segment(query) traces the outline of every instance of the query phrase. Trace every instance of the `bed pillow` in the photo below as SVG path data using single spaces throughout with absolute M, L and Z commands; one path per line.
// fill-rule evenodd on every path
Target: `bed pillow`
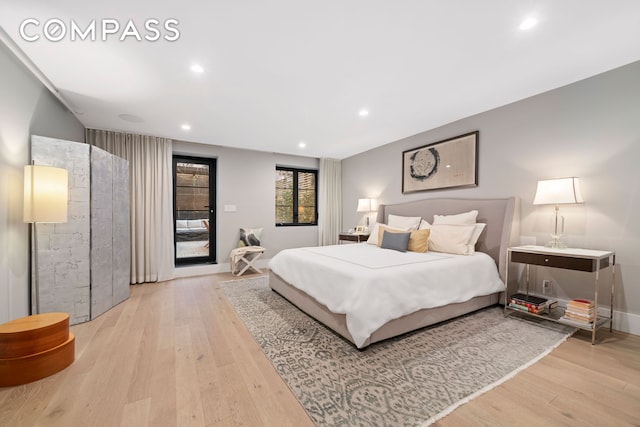
M 418 230 L 412 231 L 409 240 L 407 250 L 414 252 L 428 252 L 428 244 L 430 232 L 429 228 L 423 230 Z
M 473 255 L 469 251 L 469 244 L 475 229 L 475 224 L 467 225 L 445 224 L 435 224 L 431 226 L 429 240 L 429 249 L 430 251 L 464 255 Z
M 184 229 L 188 228 L 187 224 L 187 220 L 176 220 L 176 228 L 179 229 Z
M 475 224 L 477 220 L 478 212 L 477 210 L 471 210 L 471 211 L 459 214 L 453 215 L 434 215 L 433 224 L 459 224 L 468 225 Z
M 407 230 L 408 231 L 417 230 L 422 217 L 408 217 L 389 214 L 387 223 L 389 227 Z
M 190 229 L 195 229 L 204 228 L 204 226 L 201 219 L 198 219 L 194 220 L 187 220 L 187 227 Z
M 401 252 L 406 252 L 407 250 L 409 240 L 411 233 L 409 232 L 391 232 L 383 229 L 383 233 L 380 247 L 384 249 L 390 249 L 395 250 Z
M 410 235 L 407 248 L 408 251 L 417 252 L 428 252 L 428 242 L 430 230 L 426 229 L 424 230 L 415 230 L 410 232 Z M 404 233 L 409 230 L 405 230 L 393 229 L 384 225 L 380 225 L 378 231 L 378 242 L 377 246 L 381 247 L 382 239 L 384 232 L 393 233 Z
M 486 225 L 487 224 L 481 223 L 474 224 L 474 229 L 470 239 L 467 243 L 467 255 L 473 255 L 475 252 L 475 246 Z M 419 227 L 418 231 L 430 229 L 433 226 L 426 221 L 422 220 Z M 439 225 L 457 225 L 455 224 L 436 224 Z
M 486 226 L 486 224 L 482 223 L 476 223 L 474 229 L 474 231 L 468 244 L 470 253 L 471 254 L 475 253 L 475 246 L 479 238 Z
M 422 230 L 429 229 L 431 228 L 431 224 L 426 221 L 423 218 L 420 223 L 418 229 L 418 230 Z
M 240 228 L 240 238 L 238 243 L 238 247 L 251 246 L 261 246 L 261 238 L 262 228 L 257 228 L 253 229 L 249 228 Z
M 405 229 L 393 228 L 383 224 L 377 223 L 372 227 L 368 240 L 367 238 L 367 243 L 370 244 L 380 246 L 381 235 L 380 228 L 381 226 L 388 230 L 402 232 L 409 231 Z

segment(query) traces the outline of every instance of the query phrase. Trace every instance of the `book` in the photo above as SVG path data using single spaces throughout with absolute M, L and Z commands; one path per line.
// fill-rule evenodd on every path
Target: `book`
M 595 308 L 593 308 L 589 310 L 578 310 L 574 308 L 570 307 L 566 307 L 566 312 L 573 313 L 577 315 L 587 316 L 591 316 L 596 314 L 596 312 Z
M 535 306 L 520 304 L 516 302 L 511 301 L 509 304 L 510 307 L 533 313 L 538 314 L 544 313 L 546 310 L 546 306 L 537 307 Z
M 572 299 L 574 300 L 570 300 L 567 304 L 568 307 L 572 307 L 580 309 L 580 308 L 584 309 L 588 309 L 594 307 L 594 303 L 592 301 L 580 299 Z
M 522 301 L 522 302 L 531 304 L 539 306 L 546 303 L 548 300 L 545 298 L 543 298 L 531 295 L 528 295 L 520 293 L 516 293 L 511 296 L 511 299 L 514 299 Z
M 582 321 L 586 323 L 590 323 L 594 321 L 595 320 L 595 316 L 584 316 L 566 312 L 564 316 L 568 318 L 573 320 Z
M 535 314 L 541 314 L 545 312 L 545 307 L 539 309 L 531 307 L 527 307 L 523 305 L 511 303 L 510 302 L 509 307 L 520 311 L 527 312 Z
M 551 310 L 557 307 L 558 305 L 558 300 L 556 299 L 552 299 L 547 302 L 547 309 Z
M 510 297 L 510 304 L 512 304 L 520 306 L 525 307 L 527 311 L 537 314 L 541 314 L 546 310 L 546 306 L 547 300 L 544 298 L 518 293 L 515 294 Z
M 565 316 L 563 316 L 558 319 L 562 323 L 567 324 L 572 326 L 581 327 L 581 328 L 587 326 L 593 327 L 591 323 L 590 323 L 579 321 L 574 320 Z

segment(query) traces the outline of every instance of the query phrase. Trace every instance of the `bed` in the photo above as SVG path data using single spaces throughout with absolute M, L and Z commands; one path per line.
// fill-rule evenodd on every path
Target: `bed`
M 303 311 L 362 349 L 373 343 L 409 332 L 499 303 L 505 290 L 504 280 L 507 267 L 506 249 L 517 242 L 519 228 L 518 202 L 515 198 L 501 199 L 430 199 L 399 204 L 379 206 L 377 222 L 386 224 L 390 215 L 407 217 L 418 216 L 431 223 L 434 215 L 453 215 L 472 210 L 478 210 L 477 222 L 487 224 L 475 246 L 477 252 L 473 256 L 455 255 L 430 251 L 425 254 L 408 253 L 400 254 L 365 243 L 328 247 L 287 249 L 274 256 L 270 262 L 270 287 Z M 427 278 L 437 286 L 447 287 L 451 276 L 457 282 L 469 281 L 469 276 L 486 278 L 477 292 L 465 288 L 455 295 L 454 302 L 442 304 L 437 290 L 430 291 L 427 287 L 412 290 L 410 278 L 420 277 L 421 282 Z M 396 289 L 412 292 L 410 303 L 396 301 Z M 482 272 L 475 271 L 475 264 L 483 265 Z M 434 300 L 426 296 L 430 292 L 435 295 Z M 487 261 L 492 267 L 487 271 Z
M 176 242 L 207 241 L 209 240 L 209 231 L 207 227 L 207 219 L 195 219 L 191 220 L 176 220 Z

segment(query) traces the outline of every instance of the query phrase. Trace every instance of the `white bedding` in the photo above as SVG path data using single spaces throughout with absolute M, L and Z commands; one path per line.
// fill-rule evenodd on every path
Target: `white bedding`
M 268 267 L 284 280 L 311 296 L 335 313 L 345 314 L 347 327 L 357 347 L 361 346 L 374 331 L 389 321 L 425 308 L 431 308 L 466 301 L 474 297 L 504 291 L 505 287 L 499 276 L 495 261 L 485 253 L 477 252 L 471 256 L 430 252 L 426 253 L 400 252 L 363 243 L 358 244 L 292 249 L 283 250 L 271 259 Z

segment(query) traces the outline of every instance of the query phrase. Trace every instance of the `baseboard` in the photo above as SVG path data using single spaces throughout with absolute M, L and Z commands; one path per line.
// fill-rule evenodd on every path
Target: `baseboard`
M 185 278 L 220 273 L 225 273 L 230 272 L 230 264 L 228 263 L 194 265 L 180 266 L 175 268 L 174 278 Z M 260 259 L 255 262 L 256 266 L 261 269 L 266 269 L 268 266 L 269 259 Z

